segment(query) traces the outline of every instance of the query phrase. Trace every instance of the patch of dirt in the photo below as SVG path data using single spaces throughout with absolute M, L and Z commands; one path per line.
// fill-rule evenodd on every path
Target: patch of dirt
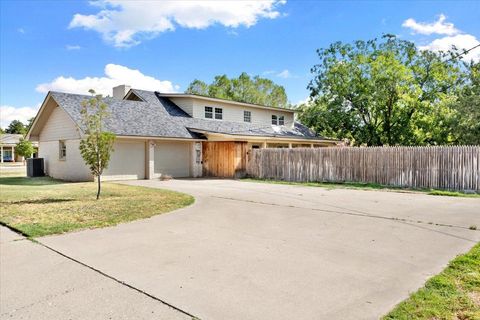
M 469 297 L 476 306 L 480 307 L 480 292 L 469 292 L 468 295 Z
M 455 315 L 455 320 L 469 320 L 472 319 L 468 316 L 463 314 L 463 313 L 459 313 Z

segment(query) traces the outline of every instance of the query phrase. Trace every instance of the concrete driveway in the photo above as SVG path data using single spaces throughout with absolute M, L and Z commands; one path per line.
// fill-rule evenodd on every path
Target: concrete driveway
M 186 192 L 197 197 L 194 205 L 171 213 L 115 227 L 40 238 L 42 243 L 201 319 L 377 319 L 422 285 L 428 277 L 441 271 L 454 256 L 470 249 L 480 238 L 480 231 L 468 230 L 471 225 L 480 226 L 480 199 L 429 196 L 421 194 L 338 189 L 329 191 L 321 188 L 277 185 L 226 180 L 173 180 L 169 181 L 132 181 L 127 184 L 170 189 Z M 135 304 L 130 304 L 131 309 L 140 308 Z
M 33 320 L 54 319 L 135 319 L 190 320 L 189 316 L 141 293 L 117 282 L 59 254 L 41 245 L 28 240 L 4 227 L 0 226 L 0 319 L 29 319 Z

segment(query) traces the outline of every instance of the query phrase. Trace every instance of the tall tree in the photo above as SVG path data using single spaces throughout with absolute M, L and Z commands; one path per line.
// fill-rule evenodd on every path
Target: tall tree
M 451 107 L 454 111 L 453 119 L 450 123 L 450 130 L 456 135 L 456 141 L 458 144 L 473 145 L 480 145 L 480 62 L 472 63 L 468 66 L 468 80 L 465 86 L 464 86 L 459 90 L 457 98 L 451 103 Z
M 97 178 L 97 194 L 96 199 L 99 200 L 101 189 L 101 176 L 108 165 L 113 148 L 115 137 L 113 133 L 104 130 L 104 119 L 108 117 L 107 106 L 103 101 L 102 95 L 96 95 L 94 90 L 88 90 L 93 95 L 90 99 L 82 102 L 82 107 L 81 112 L 84 135 L 80 143 L 80 150 L 82 157 L 89 168 L 93 176 Z
M 452 112 L 448 103 L 455 95 L 455 90 L 464 79 L 462 67 L 457 55 L 451 52 L 439 53 L 418 50 L 412 42 L 400 40 L 390 35 L 386 35 L 379 39 L 364 41 L 357 41 L 353 44 L 335 43 L 324 49 L 317 50 L 320 62 L 312 68 L 314 78 L 309 85 L 311 103 L 301 106 L 300 120 L 320 133 L 331 137 L 351 139 L 355 144 L 380 145 L 404 145 L 413 144 L 417 145 L 450 143 L 455 139 L 447 130 L 441 129 L 451 120 Z
M 21 121 L 17 120 L 13 120 L 6 129 L 5 132 L 5 133 L 12 134 L 20 134 L 25 135 L 27 131 L 26 127 L 25 126 Z
M 202 95 L 224 99 L 244 102 L 285 108 L 290 106 L 287 97 L 284 87 L 276 84 L 269 79 L 259 77 L 259 76 L 250 77 L 247 73 L 243 72 L 238 78 L 229 78 L 225 75 L 220 75 L 216 76 L 210 85 L 200 80 L 194 80 L 185 91 L 186 93 Z
M 198 94 L 199 95 L 208 96 L 209 94 L 209 85 L 202 81 L 197 79 L 193 80 L 195 81 L 192 81 L 186 91 L 186 93 Z

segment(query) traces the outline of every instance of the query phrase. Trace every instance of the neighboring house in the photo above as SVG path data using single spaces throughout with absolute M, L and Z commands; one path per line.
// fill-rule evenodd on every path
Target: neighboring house
M 151 179 L 163 176 L 180 177 L 198 177 L 203 176 L 234 177 L 244 174 L 249 151 L 253 148 L 278 147 L 320 147 L 336 145 L 338 141 L 320 137 L 304 126 L 294 120 L 294 110 L 264 106 L 194 95 L 173 93 L 166 94 L 134 89 L 123 85 L 114 88 L 112 96 L 104 99 L 108 106 L 109 116 L 105 123 L 105 129 L 116 134 L 117 138 L 109 165 L 103 176 L 107 180 L 130 179 Z M 44 158 L 46 174 L 55 178 L 76 181 L 88 181 L 93 179 L 80 154 L 79 145 L 82 135 L 80 110 L 82 102 L 90 96 L 49 91 L 27 135 L 28 139 L 39 142 L 39 157 Z
M 23 157 L 15 154 L 15 146 L 19 143 L 21 138 L 23 138 L 23 134 L 0 134 L 0 159 L 1 163 L 6 162 L 23 162 Z M 37 145 L 38 144 L 34 143 L 34 148 L 37 149 Z M 33 156 L 35 157 L 35 153 Z

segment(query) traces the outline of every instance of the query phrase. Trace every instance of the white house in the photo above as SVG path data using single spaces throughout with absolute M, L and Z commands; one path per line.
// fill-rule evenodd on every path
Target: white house
M 166 175 L 174 177 L 193 177 L 208 176 L 231 177 L 240 175 L 244 172 L 249 152 L 252 148 L 279 147 L 320 147 L 336 145 L 338 141 L 320 137 L 306 127 L 295 121 L 294 110 L 252 104 L 187 94 L 154 92 L 133 89 L 124 85 L 113 88 L 113 97 L 104 98 L 110 115 L 105 122 L 105 128 L 117 136 L 109 166 L 104 175 L 104 179 L 110 180 L 129 179 L 151 179 Z M 82 102 L 90 96 L 49 91 L 27 135 L 31 141 L 38 141 L 39 149 L 39 157 L 44 158 L 46 174 L 55 178 L 74 181 L 89 181 L 93 178 L 80 155 L 79 144 L 82 134 L 80 110 Z

